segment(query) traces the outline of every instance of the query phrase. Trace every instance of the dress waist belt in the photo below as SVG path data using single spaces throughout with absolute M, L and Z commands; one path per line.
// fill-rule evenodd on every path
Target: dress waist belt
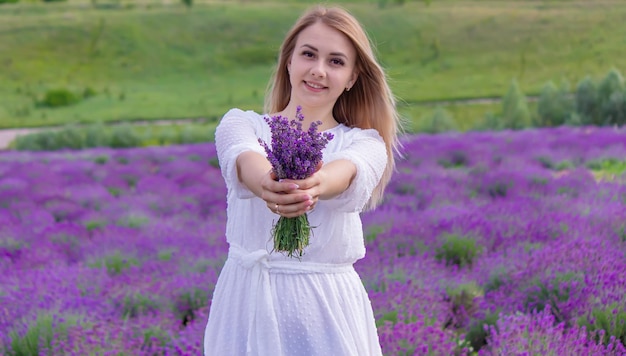
M 252 277 L 248 298 L 249 302 L 248 317 L 249 323 L 247 343 L 247 354 L 253 354 L 261 350 L 271 351 L 266 354 L 282 355 L 281 344 L 279 337 L 279 331 L 270 283 L 270 273 L 297 274 L 307 274 L 320 273 L 327 274 L 352 272 L 354 268 L 352 263 L 340 264 L 333 264 L 296 261 L 271 261 L 269 253 L 265 250 L 261 249 L 250 252 L 236 244 L 230 244 L 228 259 L 251 271 Z

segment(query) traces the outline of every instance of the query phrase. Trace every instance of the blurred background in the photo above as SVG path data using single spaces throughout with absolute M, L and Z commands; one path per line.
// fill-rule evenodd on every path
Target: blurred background
M 39 150 L 101 146 L 123 147 L 211 141 L 217 120 L 231 107 L 261 111 L 266 89 L 283 36 L 302 11 L 317 1 L 271 1 L 257 0 L 217 1 L 195 0 L 68 0 L 62 1 L 0 0 L 0 127 L 5 138 L 3 148 Z M 536 126 L 583 125 L 622 125 L 626 120 L 626 93 L 621 72 L 626 55 L 626 2 L 614 0 L 581 1 L 571 0 L 427 0 L 365 0 L 332 2 L 350 10 L 365 26 L 389 75 L 408 132 L 427 132 L 514 129 Z M 13 140 L 16 128 L 29 128 L 17 140 Z

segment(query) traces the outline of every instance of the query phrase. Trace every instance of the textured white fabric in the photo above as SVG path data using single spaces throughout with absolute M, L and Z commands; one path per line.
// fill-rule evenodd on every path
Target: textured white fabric
M 233 109 L 224 116 L 216 131 L 216 144 L 221 170 L 228 187 L 227 206 L 228 217 L 226 237 L 230 245 L 229 256 L 220 274 L 214 293 L 204 339 L 205 355 L 257 355 L 278 356 L 355 355 L 364 356 L 381 354 L 371 305 L 362 283 L 352 264 L 365 255 L 362 227 L 359 215 L 384 171 L 387 159 L 384 143 L 376 130 L 364 130 L 340 125 L 329 130 L 335 136 L 324 150 L 324 163 L 339 159 L 348 159 L 357 166 L 357 175 L 348 189 L 336 198 L 318 202 L 315 209 L 309 213 L 309 221 L 314 228 L 310 243 L 300 261 L 272 251 L 271 229 L 278 216 L 268 210 L 265 203 L 238 181 L 235 161 L 240 153 L 251 150 L 265 154 L 258 141 L 258 137 L 269 143 L 271 139 L 269 127 L 260 114 Z

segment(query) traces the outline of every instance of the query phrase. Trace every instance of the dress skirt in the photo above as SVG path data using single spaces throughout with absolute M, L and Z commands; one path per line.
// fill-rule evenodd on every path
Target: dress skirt
M 331 264 L 297 261 L 272 261 L 267 251 L 261 250 L 249 252 L 236 245 L 231 245 L 228 258 L 220 274 L 213 297 L 204 340 L 205 356 L 231 355 L 288 356 L 325 356 L 329 355 L 356 356 L 382 355 L 371 304 L 359 276 L 351 264 Z

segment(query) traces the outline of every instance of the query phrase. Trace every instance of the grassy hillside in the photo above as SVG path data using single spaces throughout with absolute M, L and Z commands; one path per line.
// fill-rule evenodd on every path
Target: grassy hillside
M 0 120 L 0 127 L 53 125 L 57 123 L 199 117 L 216 118 L 233 106 L 259 110 L 277 50 L 283 35 L 309 2 L 221 2 L 197 3 L 190 10 L 176 2 L 169 5 L 151 1 L 120 3 L 98 1 L 98 8 L 89 2 L 71 1 L 59 4 L 26 3 L 0 6 Z M 612 67 L 621 64 L 626 54 L 626 4 L 619 1 L 512 1 L 433 1 L 429 7 L 423 2 L 408 2 L 402 6 L 390 5 L 380 9 L 379 1 L 344 3 L 365 25 L 378 48 L 380 59 L 389 70 L 393 88 L 402 101 L 403 113 L 415 119 L 430 109 L 420 104 L 429 101 L 479 97 L 498 97 L 504 94 L 512 78 L 516 78 L 527 94 L 536 93 L 546 81 L 566 79 L 575 84 L 586 75 L 602 76 Z M 97 94 L 70 107 L 46 108 L 39 104 L 47 90 L 63 87 L 81 95 L 88 88 Z M 478 117 L 481 108 L 494 109 L 489 105 L 472 108 Z

